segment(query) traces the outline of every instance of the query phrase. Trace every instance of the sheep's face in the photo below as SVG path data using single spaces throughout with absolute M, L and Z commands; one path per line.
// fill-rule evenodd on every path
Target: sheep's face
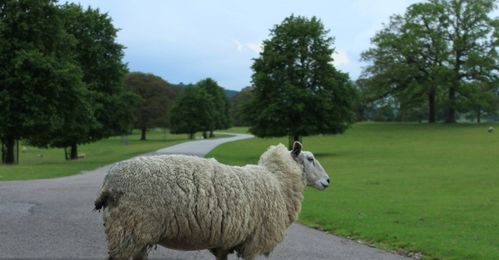
M 299 142 L 295 142 L 291 154 L 295 161 L 302 165 L 304 170 L 303 174 L 307 185 L 314 187 L 319 190 L 323 190 L 329 186 L 330 180 L 328 175 L 324 169 L 319 162 L 314 156 L 311 152 L 301 150 L 302 146 Z

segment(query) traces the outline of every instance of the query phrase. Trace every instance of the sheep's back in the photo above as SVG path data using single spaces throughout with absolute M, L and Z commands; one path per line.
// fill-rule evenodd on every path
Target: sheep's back
M 191 250 L 223 246 L 227 248 L 231 248 L 249 240 L 271 240 L 277 244 L 284 236 L 285 203 L 277 179 L 262 167 L 253 165 L 241 167 L 223 165 L 212 159 L 178 155 L 169 155 L 165 156 L 143 157 L 123 162 L 112 168 L 106 179 L 110 187 L 115 187 L 122 196 L 118 204 L 122 207 L 137 209 L 149 221 L 159 221 L 164 230 L 159 230 L 163 245 L 179 249 Z

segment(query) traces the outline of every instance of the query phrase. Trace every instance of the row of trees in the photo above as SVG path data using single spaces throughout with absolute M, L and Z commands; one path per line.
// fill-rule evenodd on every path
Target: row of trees
M 404 15 L 394 15 L 386 26 L 372 38 L 373 47 L 362 54 L 362 59 L 369 63 L 357 83 L 362 95 L 363 102 L 360 108 L 361 112 L 373 111 L 372 107 L 378 108 L 378 116 L 382 118 L 390 118 L 390 109 L 396 107 L 400 115 L 391 114 L 402 119 L 420 119 L 425 112 L 427 120 L 431 123 L 440 118 L 449 123 L 456 122 L 458 112 L 474 113 L 478 123 L 483 115 L 497 113 L 499 101 L 499 81 L 498 77 L 499 67 L 499 19 L 490 17 L 491 12 L 496 8 L 497 0 L 429 0 L 431 1 L 411 5 Z
M 260 137 L 290 136 L 290 144 L 304 136 L 319 134 L 335 134 L 344 132 L 355 119 L 354 106 L 357 96 L 354 86 L 347 74 L 337 71 L 332 64 L 333 39 L 320 20 L 314 17 L 309 19 L 301 16 L 290 16 L 271 30 L 270 39 L 263 42 L 263 50 L 259 58 L 255 59 L 252 68 L 254 72 L 252 77 L 253 85 L 244 89 L 231 99 L 230 104 L 221 87 L 213 80 L 208 78 L 184 89 L 180 92 L 173 103 L 171 110 L 166 109 L 165 102 L 159 94 L 167 87 L 167 83 L 151 75 L 130 73 L 125 81 L 128 86 L 136 89 L 147 82 L 158 85 L 158 91 L 150 87 L 151 94 L 156 99 L 149 101 L 147 91 L 137 92 L 144 100 L 137 114 L 138 122 L 143 122 L 144 115 L 153 116 L 155 112 L 159 119 L 147 119 L 156 126 L 162 126 L 161 122 L 169 117 L 169 128 L 172 133 L 188 133 L 191 139 L 196 132 L 203 132 L 205 137 L 212 136 L 215 129 L 225 129 L 231 126 L 231 121 L 238 125 L 251 126 L 250 132 Z M 145 129 L 152 126 L 145 124 L 138 127 Z M 167 116 L 163 115 L 162 109 L 171 113 Z
M 2 144 L 2 161 L 9 164 L 14 163 L 14 148 L 16 141 L 21 140 L 39 147 L 71 147 L 67 159 L 78 158 L 77 145 L 95 141 L 112 135 L 127 134 L 133 126 L 142 130 L 141 140 L 145 140 L 147 129 L 153 127 L 169 127 L 172 133 L 188 133 L 192 138 L 195 132 L 203 132 L 205 137 L 213 136 L 213 130 L 229 128 L 231 124 L 230 105 L 223 90 L 216 81 L 208 78 L 186 88 L 178 89 L 157 76 L 141 73 L 127 73 L 127 67 L 122 61 L 124 47 L 116 42 L 117 29 L 113 26 L 109 16 L 91 8 L 83 9 L 80 5 L 70 4 L 58 5 L 55 0 L 8 0 L 0 2 L 0 134 Z M 333 39 L 318 19 L 290 16 L 271 30 L 271 38 L 264 42 L 264 49 L 253 65 L 253 87 L 242 92 L 240 101 L 233 111 L 243 122 L 251 125 L 251 132 L 261 137 L 289 135 L 295 141 L 306 135 L 343 132 L 353 120 L 352 104 L 355 97 L 355 91 L 347 75 L 336 70 L 332 65 Z
M 109 16 L 91 8 L 84 10 L 81 6 L 73 4 L 57 5 L 56 0 L 6 0 L 0 2 L 0 133 L 2 147 L 2 162 L 9 164 L 15 163 L 14 148 L 16 141 L 22 139 L 36 146 L 43 147 L 71 147 L 69 158 L 77 158 L 77 145 L 94 141 L 127 130 L 132 122 L 132 114 L 129 108 L 136 97 L 123 87 L 122 81 L 127 69 L 122 60 L 124 47 L 115 41 L 117 29 L 113 26 Z
M 139 97 L 138 105 L 134 109 L 135 122 L 134 127 L 141 129 L 141 140 L 146 140 L 146 134 L 147 130 L 154 127 L 165 128 L 170 128 L 171 133 L 184 133 L 189 135 L 192 140 L 196 132 L 203 132 L 204 138 L 213 137 L 213 130 L 226 129 L 231 126 L 231 120 L 229 114 L 229 102 L 222 87 L 214 80 L 210 78 L 204 79 L 193 85 L 173 85 L 161 78 L 152 74 L 137 72 L 127 73 L 124 81 L 127 88 Z
M 173 133 L 187 133 L 192 140 L 195 133 L 201 131 L 203 134 L 204 138 L 213 137 L 213 131 L 217 129 L 228 129 L 231 125 L 231 120 L 229 114 L 229 102 L 224 93 L 223 88 L 219 86 L 217 82 L 209 78 L 199 82 L 194 86 L 188 87 L 181 93 L 179 98 L 173 106 L 172 110 L 170 131 Z

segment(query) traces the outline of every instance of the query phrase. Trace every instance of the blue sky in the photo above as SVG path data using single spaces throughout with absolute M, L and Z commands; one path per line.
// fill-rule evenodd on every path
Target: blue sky
M 254 0 L 250 1 L 222 0 L 203 1 L 199 0 L 169 1 L 163 0 L 73 0 L 85 6 L 91 6 L 109 14 L 112 18 L 115 26 L 121 29 L 118 35 L 118 42 L 126 46 L 125 59 L 131 71 L 139 71 L 156 74 L 172 83 L 194 83 L 207 77 L 213 78 L 224 88 L 238 90 L 250 84 L 252 59 L 257 57 L 260 49 L 261 42 L 269 37 L 269 29 L 291 14 L 319 17 L 335 39 L 335 65 L 339 70 L 349 73 L 352 79 L 357 79 L 361 71 L 360 53 L 369 47 L 371 37 L 387 23 L 391 15 L 403 13 L 407 6 L 418 1 L 414 0 L 323 0 L 292 1 L 276 0 Z

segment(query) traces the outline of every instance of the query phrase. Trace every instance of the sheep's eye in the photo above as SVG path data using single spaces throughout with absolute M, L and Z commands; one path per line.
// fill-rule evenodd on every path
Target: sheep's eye
M 307 158 L 309 160 L 307 161 L 313 162 L 315 160 L 311 157 Z

